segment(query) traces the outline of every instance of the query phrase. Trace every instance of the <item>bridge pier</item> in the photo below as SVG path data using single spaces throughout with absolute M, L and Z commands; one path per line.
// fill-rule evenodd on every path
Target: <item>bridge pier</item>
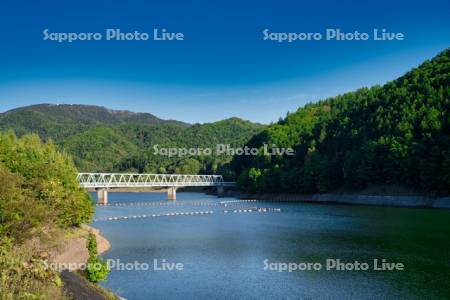
M 97 192 L 97 204 L 106 205 L 108 202 L 108 190 L 106 189 L 98 189 Z
M 224 191 L 224 187 L 223 185 L 219 185 L 218 187 L 217 185 L 217 194 L 218 196 L 223 195 Z
M 168 200 L 176 200 L 176 187 L 174 186 L 170 187 L 168 187 L 167 192 L 167 196 Z

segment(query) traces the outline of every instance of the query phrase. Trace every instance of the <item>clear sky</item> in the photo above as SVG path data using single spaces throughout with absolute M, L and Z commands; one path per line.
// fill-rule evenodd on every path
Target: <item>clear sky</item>
M 263 123 L 274 121 L 308 102 L 314 101 L 365 86 L 385 83 L 450 46 L 450 1 L 343 1 L 185 1 L 103 1 L 97 0 L 57 1 L 2 0 L 0 6 L 0 113 L 15 107 L 39 103 L 95 104 L 111 108 L 153 113 L 159 117 L 190 122 L 209 122 L 235 116 Z M 262 31 L 267 28 L 272 32 L 323 32 L 328 28 L 339 28 L 345 32 L 371 32 L 375 28 L 404 33 L 404 41 L 305 41 L 285 43 L 264 40 Z M 107 28 L 120 28 L 123 32 L 136 31 L 152 33 L 154 28 L 184 33 L 185 41 L 80 41 L 60 43 L 43 39 L 43 31 L 46 27 L 51 32 L 103 32 Z

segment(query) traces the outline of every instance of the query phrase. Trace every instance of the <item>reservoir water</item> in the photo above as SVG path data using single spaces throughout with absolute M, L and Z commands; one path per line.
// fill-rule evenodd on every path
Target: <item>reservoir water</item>
M 330 205 L 252 201 L 241 201 L 235 198 L 220 198 L 199 193 L 178 193 L 176 201 L 167 201 L 165 193 L 109 193 L 109 205 L 97 207 L 93 226 L 100 229 L 105 237 L 111 242 L 112 248 L 102 256 L 121 264 L 112 270 L 104 286 L 129 300 L 136 299 L 448 299 L 450 295 L 450 210 L 441 210 L 373 207 L 368 206 Z M 355 261 L 369 265 L 369 270 L 349 270 L 327 269 L 326 260 L 337 262 L 338 258 L 346 266 L 355 266 Z M 373 270 L 374 260 L 403 264 L 404 270 L 387 271 Z M 308 263 L 323 266 L 320 270 L 292 270 Z M 182 264 L 182 270 L 160 270 L 166 266 L 173 267 L 175 263 Z M 137 264 L 146 270 L 131 270 L 129 266 Z M 290 262 L 292 272 L 280 270 Z

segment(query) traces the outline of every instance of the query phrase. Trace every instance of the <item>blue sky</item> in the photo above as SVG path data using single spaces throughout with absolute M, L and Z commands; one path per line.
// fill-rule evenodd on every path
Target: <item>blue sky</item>
M 432 0 L 420 3 L 412 1 L 366 1 L 358 4 L 354 1 L 253 1 L 71 1 L 41 1 L 3 0 L 0 5 L 0 112 L 16 107 L 38 103 L 72 103 L 101 105 L 111 108 L 153 113 L 161 118 L 204 123 L 235 116 L 263 123 L 274 121 L 308 102 L 314 101 L 365 86 L 384 83 L 399 76 L 424 60 L 432 57 L 450 45 L 450 2 Z M 185 33 L 185 40 L 174 42 L 140 41 L 91 41 L 67 43 L 44 41 L 42 31 L 47 28 L 52 32 L 103 32 L 107 28 L 119 28 L 123 31 L 152 32 L 154 27 Z M 372 32 L 373 27 L 406 34 L 404 41 L 305 41 L 290 43 L 263 41 L 262 31 L 267 28 L 273 32 L 322 32 L 327 28 L 340 28 L 346 32 Z

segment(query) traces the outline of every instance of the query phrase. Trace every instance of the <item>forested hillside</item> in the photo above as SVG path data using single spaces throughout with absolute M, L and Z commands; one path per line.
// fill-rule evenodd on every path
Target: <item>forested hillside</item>
M 93 213 L 93 205 L 87 193 L 79 187 L 76 177 L 76 170 L 70 157 L 57 151 L 56 147 L 51 143 L 42 143 L 37 135 L 26 135 L 19 139 L 12 133 L 0 133 L 0 299 L 67 299 L 62 290 L 62 284 L 58 273 L 49 268 L 45 268 L 44 262 L 50 250 L 59 245 L 58 237 L 79 224 L 91 222 Z
M 242 188 L 254 192 L 296 192 L 303 193 L 328 192 L 343 188 L 358 189 L 377 184 L 400 184 L 432 194 L 449 194 L 450 187 L 450 50 L 446 50 L 430 61 L 425 62 L 398 79 L 381 86 L 365 88 L 302 107 L 278 123 L 268 127 L 265 131 L 257 135 L 247 144 L 251 147 L 261 147 L 263 143 L 275 144 L 279 147 L 294 147 L 295 156 L 271 157 L 267 156 L 247 157 L 236 157 L 230 165 L 239 175 L 239 183 Z
M 188 127 L 172 124 L 154 125 L 128 124 L 117 126 L 96 126 L 84 132 L 70 136 L 61 143 L 62 147 L 73 156 L 76 164 L 80 170 L 101 171 L 130 171 L 156 173 L 187 173 L 191 174 L 204 173 L 215 173 L 219 167 L 231 160 L 232 156 L 195 156 L 171 157 L 155 154 L 154 146 L 156 145 L 160 148 L 203 148 L 208 147 L 215 149 L 217 143 L 229 144 L 235 147 L 241 146 L 265 127 L 261 125 L 238 119 L 229 119 L 213 123 L 192 125 Z
M 78 105 L 57 105 L 43 104 L 16 109 L 0 114 L 0 130 L 14 130 L 18 136 L 28 133 L 35 133 L 45 140 L 51 139 L 61 149 L 71 154 L 77 167 L 81 171 L 91 172 L 100 171 L 108 172 L 115 171 L 155 172 L 170 173 L 215 173 L 221 166 L 230 161 L 230 156 L 216 156 L 168 157 L 154 154 L 153 146 L 166 147 L 202 148 L 209 147 L 214 149 L 218 143 L 229 144 L 233 147 L 241 146 L 253 136 L 263 130 L 265 126 L 234 118 L 212 123 L 192 125 L 176 121 L 162 120 L 150 114 L 137 113 L 109 110 L 102 107 Z

